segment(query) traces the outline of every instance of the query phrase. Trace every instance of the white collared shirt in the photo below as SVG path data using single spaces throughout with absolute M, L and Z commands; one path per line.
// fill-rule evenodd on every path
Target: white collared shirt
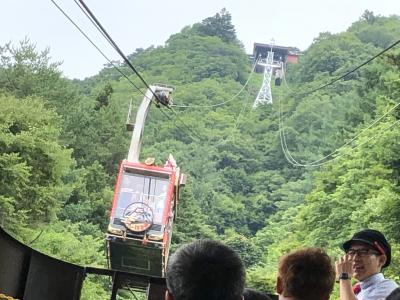
M 382 273 L 377 273 L 367 278 L 360 282 L 361 286 L 361 292 L 356 296 L 358 300 L 384 300 L 392 291 L 399 286 L 393 281 L 388 279 L 385 279 Z

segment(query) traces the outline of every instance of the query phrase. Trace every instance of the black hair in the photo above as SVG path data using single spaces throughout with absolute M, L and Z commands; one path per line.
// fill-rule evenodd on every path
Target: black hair
M 247 288 L 245 288 L 243 292 L 244 300 L 272 300 L 272 298 L 266 294 L 262 292 L 253 289 Z
M 245 271 L 244 266 L 240 258 L 235 251 L 220 242 L 209 240 L 199 240 L 181 247 L 170 257 L 167 267 L 166 274 L 166 279 L 168 291 L 172 294 L 175 300 L 240 300 L 243 292 L 245 280 Z

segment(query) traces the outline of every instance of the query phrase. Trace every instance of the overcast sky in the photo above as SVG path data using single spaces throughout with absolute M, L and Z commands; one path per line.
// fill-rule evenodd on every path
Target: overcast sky
M 368 9 L 378 14 L 387 16 L 393 14 L 400 15 L 400 0 L 285 0 L 281 1 L 257 0 L 115 0 L 86 0 L 85 2 L 97 17 L 126 55 L 130 54 L 137 48 L 146 48 L 152 45 L 163 45 L 169 36 L 180 31 L 184 26 L 193 24 L 214 15 L 224 7 L 231 13 L 238 37 L 244 44 L 247 52 L 252 53 L 253 42 L 268 43 L 273 38 L 276 45 L 293 46 L 305 50 L 320 32 L 327 31 L 334 33 L 344 31 Z M 63 61 L 61 69 L 66 77 L 80 79 L 97 74 L 107 61 L 97 51 L 65 17 L 58 10 L 50 0 L 1 0 L 0 21 L 0 46 L 9 41 L 16 43 L 26 37 L 36 43 L 39 50 L 49 47 L 53 61 Z M 55 0 L 66 12 L 85 31 L 110 59 L 115 60 L 120 59 L 93 27 L 79 9 L 73 0 Z

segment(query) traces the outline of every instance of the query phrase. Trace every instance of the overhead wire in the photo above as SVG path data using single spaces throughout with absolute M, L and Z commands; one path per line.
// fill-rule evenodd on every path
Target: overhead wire
M 63 14 L 79 31 L 98 51 L 119 73 L 125 77 L 132 86 L 144 96 L 147 98 L 146 94 L 119 68 L 107 57 L 104 53 L 88 36 L 68 15 L 54 0 L 50 0 Z M 168 119 L 170 119 L 170 117 L 163 111 L 160 112 Z M 96 26 L 96 28 L 100 28 L 95 24 L 97 23 L 92 22 L 92 24 Z M 108 40 L 107 36 L 103 34 L 104 37 Z M 85 13 L 88 18 L 88 14 Z M 80 7 L 78 3 L 76 4 Z M 80 9 L 84 12 L 82 8 Z M 194 140 L 193 136 L 191 138 Z
M 387 111 L 365 128 L 360 131 L 356 135 L 341 146 L 323 157 L 317 160 L 307 163 L 301 163 L 294 159 L 291 153 L 288 148 L 286 140 L 285 133 L 284 125 L 282 119 L 282 111 L 281 102 L 278 96 L 278 101 L 279 105 L 278 105 L 280 137 L 281 141 L 281 146 L 285 156 L 290 163 L 296 166 L 306 167 L 309 166 L 315 167 L 323 165 L 331 161 L 332 159 L 322 162 L 325 160 L 337 153 L 343 148 L 351 143 L 355 140 L 362 134 L 378 123 L 380 121 L 386 116 L 398 107 L 400 106 L 400 102 L 399 102 L 393 106 Z
M 336 153 L 342 148 L 353 142 L 355 139 L 365 131 L 369 129 L 373 126 L 389 113 L 400 105 L 400 102 L 398 103 L 390 109 L 366 128 L 365 128 L 357 134 L 350 140 L 335 150 L 321 158 L 312 162 L 304 164 L 299 162 L 294 159 L 289 150 L 287 144 L 285 134 L 285 130 L 283 124 L 281 110 L 281 104 L 279 99 L 278 111 L 279 109 L 279 132 L 281 143 L 281 147 L 288 162 L 292 164 L 292 165 L 304 167 L 311 166 L 315 167 L 323 165 L 331 161 L 332 159 L 322 162 L 323 160 L 327 159 L 332 156 Z M 400 40 L 399 40 L 389 46 L 361 64 L 337 78 L 328 83 L 310 91 L 300 94 L 302 96 L 308 95 L 324 88 L 335 83 L 340 80 L 359 69 L 399 44 Z M 287 83 L 285 73 L 283 69 L 283 77 L 285 84 L 289 90 L 291 90 Z
M 297 166 L 297 163 L 293 157 L 288 149 L 284 132 L 282 117 L 281 110 L 281 104 L 279 96 L 278 99 L 278 116 L 279 120 L 278 125 L 280 140 L 282 150 L 285 157 L 287 161 L 293 165 Z M 285 84 L 288 90 L 292 90 L 287 83 L 284 69 L 283 67 L 281 68 L 282 72 L 282 76 Z
M 92 24 L 99 32 L 108 42 L 115 50 L 115 46 L 113 44 L 97 24 L 90 16 L 86 10 L 83 7 L 78 0 L 74 0 L 75 3 L 78 7 L 86 16 Z
M 144 95 L 145 95 L 135 83 L 119 68 L 112 62 L 112 60 L 107 57 L 104 53 L 89 37 L 69 16 L 54 0 L 50 0 L 66 18 L 75 26 L 78 30 L 95 48 L 118 72 L 124 77 L 128 80 L 128 81 L 133 87 Z
M 251 78 L 254 73 L 255 69 L 257 65 L 258 59 L 257 59 L 253 66 L 252 70 L 248 77 L 248 78 L 243 86 L 239 91 L 239 92 L 235 94 L 232 98 L 217 104 L 211 105 L 173 105 L 171 106 L 178 107 L 192 108 L 207 107 L 214 107 L 221 106 L 232 101 L 238 97 L 244 90 L 247 86 L 250 81 Z M 241 110 L 238 115 L 236 119 L 233 127 L 230 133 L 227 138 L 226 138 L 216 145 L 213 146 L 218 146 L 222 144 L 228 140 L 229 136 L 231 136 L 236 128 L 237 128 L 239 121 L 240 118 L 243 113 L 248 102 L 248 98 L 244 103 Z
M 179 121 L 184 125 L 186 129 L 193 133 L 200 139 L 202 138 L 192 130 L 178 115 L 172 108 L 161 102 L 155 93 L 140 74 L 130 62 L 94 15 L 82 0 L 79 0 L 80 6 L 76 0 L 75 2 L 91 21 L 111 45 L 119 54 L 130 68 L 139 78 L 146 87 L 152 92 L 153 96 L 157 99 L 157 103 L 164 105 L 174 113 Z M 335 83 L 335 82 L 339 81 L 381 55 L 400 43 L 400 40 L 399 40 L 391 45 L 360 65 L 341 76 L 324 85 L 310 91 L 304 92 L 305 95 L 313 93 Z M 116 65 L 103 53 L 79 27 L 53 0 L 51 0 L 54 4 L 88 40 L 110 63 L 122 75 L 139 91 L 144 94 Z M 300 164 L 292 157 L 286 143 L 283 126 L 281 126 L 280 134 L 283 138 L 286 150 L 290 161 L 300 166 L 316 165 L 314 163 L 319 162 L 336 153 L 339 150 L 336 150 L 322 158 L 310 164 Z M 211 107 L 220 106 L 234 100 L 244 89 L 248 83 L 253 72 L 254 72 L 254 67 L 246 83 L 239 92 L 230 99 L 221 103 L 211 105 L 199 106 L 193 105 L 189 106 L 179 105 L 173 105 L 177 107 Z M 352 142 L 361 132 L 348 142 L 342 146 L 342 147 Z M 168 115 L 161 110 L 164 116 L 170 119 Z M 237 123 L 240 115 L 244 110 L 243 108 L 238 116 Z M 372 126 L 382 118 L 383 116 L 371 125 Z M 278 115 L 281 121 L 281 111 Z M 193 140 L 195 139 L 191 136 L 190 136 Z
M 397 40 L 397 41 L 393 43 L 389 46 L 372 57 L 341 76 L 317 88 L 305 92 L 299 95 L 303 96 L 311 94 L 328 86 L 332 85 L 338 81 L 345 78 L 346 77 L 352 73 L 356 71 L 370 62 L 374 60 L 397 45 L 400 43 L 400 40 Z
M 369 129 L 376 124 L 385 116 L 391 111 L 400 105 L 400 102 L 399 102 L 387 112 L 379 118 L 366 128 L 360 132 L 350 140 L 332 152 L 322 158 L 321 158 L 310 163 L 305 164 L 301 163 L 294 159 L 291 153 L 288 148 L 286 141 L 283 125 L 284 124 L 280 123 L 280 135 L 281 147 L 286 158 L 288 162 L 294 166 L 307 167 L 318 167 L 326 164 L 340 157 L 345 154 L 340 154 L 339 152 L 352 142 L 358 138 L 362 133 Z M 367 140 L 350 148 L 350 151 L 352 151 L 368 142 L 373 139 L 378 135 L 376 134 Z M 385 130 L 389 129 L 396 124 L 400 122 L 400 120 L 396 120 L 384 129 Z M 334 155 L 335 153 L 339 153 L 339 154 L 326 161 L 322 161 Z
M 283 66 L 282 69 L 282 74 L 283 80 L 287 89 L 290 91 L 292 91 L 292 90 L 288 84 L 286 79 L 286 75 Z
M 247 86 L 254 72 L 257 65 L 258 59 L 257 59 L 253 66 L 252 70 L 248 77 L 248 78 L 243 86 L 239 91 L 239 92 L 235 94 L 232 98 L 226 101 L 224 101 L 218 104 L 210 105 L 206 105 L 202 106 L 202 105 L 198 106 L 196 105 L 192 106 L 192 105 L 187 106 L 183 105 L 177 107 L 213 107 L 220 106 L 232 101 L 238 97 L 244 90 Z M 226 137 L 218 143 L 213 146 L 217 147 L 225 143 L 229 140 L 230 136 L 232 136 L 234 131 L 237 129 L 239 122 L 249 101 L 249 97 L 243 104 L 241 109 L 235 120 L 234 125 L 227 137 Z
M 176 112 L 161 102 L 158 97 L 143 78 L 137 71 L 122 52 L 120 49 L 101 25 L 84 3 L 83 1 L 79 1 L 82 5 L 75 1 L 78 6 L 85 14 L 96 28 L 110 44 L 123 58 L 125 62 L 135 73 L 144 84 L 152 93 L 154 97 L 158 100 L 157 103 L 164 105 L 173 111 L 177 118 L 191 133 L 196 135 L 200 139 L 202 138 L 192 130 L 184 121 L 180 119 Z M 50 0 L 63 14 L 81 33 L 100 53 L 114 68 L 130 82 L 133 87 L 137 90 L 144 96 L 148 98 L 144 92 L 136 85 L 132 81 L 122 70 L 115 65 L 104 53 L 88 36 L 68 15 L 54 0 Z M 171 120 L 171 117 L 167 114 L 164 111 L 160 110 L 163 115 L 168 119 Z M 188 136 L 195 141 L 197 140 L 191 135 Z M 86 13 L 82 6 L 87 8 L 88 12 Z M 153 98 L 148 100 L 153 101 Z
M 248 96 L 247 98 L 243 104 L 241 110 L 236 118 L 234 125 L 230 131 L 230 132 L 227 137 L 222 140 L 218 143 L 213 146 L 217 147 L 227 142 L 231 136 L 233 136 L 234 131 L 238 128 L 239 122 L 243 114 L 248 103 L 250 98 Z
M 131 63 L 122 51 L 108 33 L 86 4 L 83 0 L 78 0 L 79 2 L 83 7 L 89 15 L 92 20 L 97 24 L 96 28 L 102 32 L 106 37 L 109 42 L 118 53 L 121 57 L 123 60 L 129 67 L 138 77 L 146 87 L 146 88 L 150 90 L 157 101 L 159 103 L 163 105 L 165 105 L 166 104 L 162 103 L 156 94 L 155 91 L 153 91 L 149 85 Z
M 248 84 L 251 78 L 254 73 L 256 67 L 259 60 L 260 59 L 257 59 L 253 66 L 253 67 L 250 74 L 249 74 L 248 78 L 245 83 L 239 91 L 238 93 L 237 93 L 231 98 L 227 100 L 220 103 L 215 104 L 203 105 L 174 105 L 176 104 L 170 105 L 174 107 L 185 108 L 199 108 L 216 107 L 224 105 L 234 100 L 241 94 Z
M 148 89 L 150 89 L 152 93 L 159 103 L 163 104 L 166 107 L 173 112 L 178 120 L 183 126 L 200 140 L 203 139 L 195 132 L 181 119 L 176 111 L 170 107 L 159 101 L 158 97 L 140 74 L 130 62 L 99 21 L 84 2 L 83 0 L 74 0 L 77 5 L 97 29 L 110 44 L 119 54 L 123 59 L 124 61 L 134 72 Z M 245 84 L 239 92 L 230 99 L 221 103 L 210 106 L 220 106 L 234 100 L 244 89 L 247 85 L 254 71 L 255 65 L 248 79 Z M 161 111 L 166 117 L 170 119 L 169 117 L 165 112 Z M 75 24 L 74 25 L 86 36 L 80 28 Z M 194 140 L 193 136 L 189 136 Z M 63 13 L 70 19 L 64 12 Z M 144 94 L 141 90 L 139 91 Z M 190 106 L 193 107 L 198 107 L 196 106 Z M 53 0 L 51 1 L 55 4 Z M 106 60 L 110 61 L 109 59 Z M 134 88 L 138 89 L 137 87 Z
M 192 140 L 199 142 L 200 142 L 204 139 L 202 137 L 191 128 L 180 118 L 178 114 L 173 108 L 169 107 L 166 108 L 170 110 L 175 114 L 175 115 L 178 121 L 190 132 L 195 136 L 196 136 L 197 140 L 191 136 L 190 136 Z
M 182 123 L 182 125 L 199 139 L 201 140 L 201 137 L 190 128 L 179 116 L 173 109 L 159 99 L 156 93 L 152 90 L 150 86 L 131 63 L 122 51 L 114 41 L 99 21 L 84 2 L 83 0 L 78 0 L 79 2 L 87 12 L 92 20 L 97 24 L 97 29 L 104 33 L 104 34 L 107 39 L 118 53 L 123 59 L 124 61 L 130 68 L 139 78 L 146 87 L 150 90 L 157 102 L 173 112 L 178 120 Z M 169 118 L 168 114 L 163 114 L 166 116 Z M 192 135 L 191 137 L 194 141 L 195 140 Z
M 285 157 L 288 162 L 295 166 L 300 166 L 300 164 L 294 159 L 289 150 L 287 145 L 286 140 L 283 123 L 282 118 L 281 102 L 279 96 L 278 99 L 278 105 L 279 131 L 281 147 Z
M 279 97 L 278 98 L 278 103 L 279 123 L 279 131 L 280 139 L 282 150 L 284 154 L 287 161 L 293 164 L 297 164 L 296 163 L 289 150 L 288 149 L 285 136 L 284 134 L 284 130 L 281 112 L 281 103 Z M 282 69 L 282 73 L 284 82 L 287 89 L 291 91 L 292 90 L 289 86 L 286 80 L 286 77 L 285 72 L 283 67 Z M 285 147 L 282 146 L 284 145 Z
M 253 66 L 252 70 L 248 77 L 248 78 L 243 86 L 239 91 L 239 92 L 235 94 L 232 98 L 226 101 L 224 101 L 218 104 L 213 105 L 195 106 L 178 106 L 181 107 L 213 107 L 220 106 L 232 101 L 238 97 L 244 90 L 247 86 L 254 72 L 257 65 L 258 59 L 257 59 Z M 227 137 L 222 140 L 218 143 L 213 146 L 217 147 L 228 141 L 230 136 L 232 136 L 234 131 L 237 129 L 240 120 L 249 101 L 249 97 L 244 102 L 240 111 L 235 120 L 234 125 L 231 130 Z
M 378 134 L 380 134 L 380 131 L 379 133 L 374 135 L 365 141 L 361 143 L 356 145 L 355 147 L 351 148 L 351 150 L 353 150 L 357 148 L 362 146 L 367 143 L 373 139 L 377 137 Z M 395 125 L 398 124 L 400 124 L 400 120 L 397 120 L 393 122 L 387 126 L 382 129 L 385 131 L 389 129 Z
M 118 52 L 120 51 L 118 47 L 114 41 L 112 40 L 108 34 L 106 34 L 105 29 L 103 32 L 103 27 L 99 25 L 99 21 L 98 24 L 93 18 L 91 14 L 89 14 L 88 10 L 87 12 L 79 0 L 74 0 L 75 3 L 79 8 L 82 11 L 92 24 L 100 33 L 114 49 Z M 147 98 L 151 101 L 153 99 L 149 99 L 145 93 L 140 90 L 138 91 L 142 93 L 141 94 Z M 134 87 L 137 89 L 138 89 L 136 86 Z

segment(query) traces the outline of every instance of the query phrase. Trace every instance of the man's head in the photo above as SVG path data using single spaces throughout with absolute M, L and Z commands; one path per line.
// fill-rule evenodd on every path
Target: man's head
M 388 266 L 391 260 L 391 248 L 384 235 L 376 230 L 366 229 L 354 234 L 352 238 L 343 244 L 343 248 L 348 256 L 353 262 L 354 277 L 359 280 L 363 280 L 374 274 L 381 272 L 381 269 Z
M 298 300 L 328 300 L 332 291 L 335 280 L 335 271 L 328 255 L 323 250 L 316 248 L 308 248 L 296 251 L 295 251 L 281 258 L 279 264 L 277 284 L 277 291 L 282 297 L 291 298 Z
M 273 300 L 268 295 L 264 293 L 253 289 L 245 288 L 243 292 L 243 296 L 244 300 Z
M 167 289 L 166 300 L 216 300 L 220 299 L 231 300 L 241 300 L 245 281 L 245 271 L 244 266 L 239 256 L 230 248 L 217 241 L 207 240 L 199 240 L 187 245 L 181 246 L 170 258 L 167 266 L 166 275 Z

